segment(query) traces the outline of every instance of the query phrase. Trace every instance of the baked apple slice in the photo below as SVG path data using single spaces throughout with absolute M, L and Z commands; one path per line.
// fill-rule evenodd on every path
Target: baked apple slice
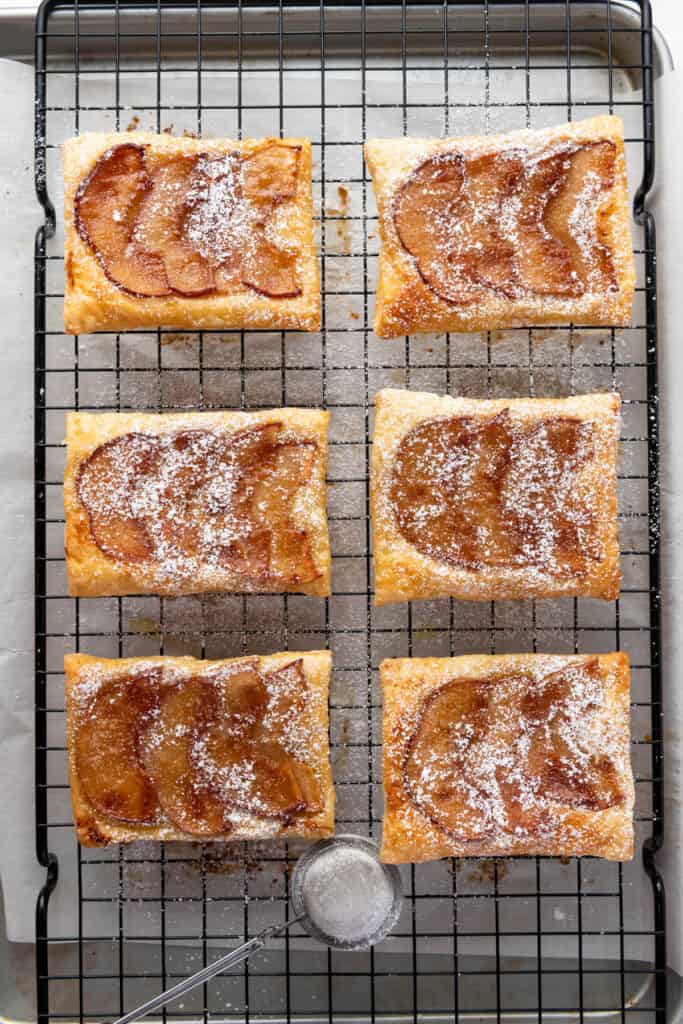
M 139 563 L 152 557 L 154 553 L 153 540 L 143 520 L 133 514 L 132 499 L 140 480 L 154 471 L 159 450 L 158 439 L 138 433 L 130 433 L 113 439 L 98 447 L 80 467 L 76 482 L 77 493 L 88 515 L 90 530 L 96 544 L 104 553 L 116 559 Z
M 268 704 L 268 688 L 253 663 L 251 666 L 246 664 L 229 673 L 226 680 L 223 676 L 227 687 L 224 691 L 227 719 L 226 727 L 231 735 L 243 736 L 252 736 L 264 717 Z
M 394 226 L 402 246 L 414 259 L 418 272 L 425 282 L 438 296 L 454 304 L 468 304 L 481 294 L 481 288 L 475 285 L 459 263 L 457 249 L 457 227 L 468 207 L 465 185 L 465 159 L 460 153 L 440 153 L 426 160 L 403 183 L 394 201 L 393 214 Z
M 228 813 L 232 810 L 263 818 L 287 819 L 305 810 L 306 803 L 293 760 L 279 744 L 236 740 L 220 723 L 216 723 L 202 734 L 202 738 L 195 748 L 197 772 L 206 779 L 216 800 L 220 800 Z
M 612 254 L 605 242 L 601 219 L 598 212 L 601 196 L 614 186 L 616 151 L 614 143 L 608 140 L 584 144 L 569 156 L 565 185 L 550 198 L 545 215 L 545 223 L 549 232 L 565 246 L 570 255 L 572 265 L 583 290 L 597 291 L 612 290 L 618 288 Z
M 107 151 L 98 161 L 79 187 L 74 200 L 76 228 L 83 239 L 95 252 L 105 272 L 115 284 L 135 294 L 150 296 L 162 296 L 171 294 L 162 259 L 139 249 L 132 241 L 136 221 L 142 205 L 153 184 L 146 167 L 144 148 L 131 144 L 122 144 Z
M 575 668 L 565 669 L 549 675 L 531 688 L 522 701 L 521 711 L 529 736 L 527 760 L 529 775 L 539 779 L 539 790 L 544 800 L 581 810 L 600 811 L 616 805 L 624 799 L 614 761 L 606 754 L 591 754 L 584 748 L 583 737 L 600 705 L 597 696 L 601 680 L 598 659 L 591 659 Z
M 141 738 L 141 759 L 155 788 L 160 803 L 166 816 L 181 830 L 191 835 L 211 837 L 231 830 L 231 826 L 226 814 L 226 807 L 207 780 L 198 770 L 196 748 L 221 715 L 222 710 L 216 686 L 206 679 L 191 678 L 166 688 L 161 703 L 158 718 Z
M 273 204 L 292 197 L 296 194 L 300 155 L 300 147 L 275 144 L 266 147 L 243 161 L 241 168 L 241 184 L 244 197 L 254 203 L 262 203 Z
M 160 672 L 151 672 L 132 680 L 108 682 L 101 686 L 84 715 L 79 719 L 74 743 L 76 775 L 90 804 L 100 813 L 119 820 L 152 825 L 158 820 L 161 810 L 154 787 L 147 775 L 139 758 L 139 733 L 152 724 L 158 712 L 158 688 Z
M 465 766 L 469 756 L 476 757 L 476 746 L 486 735 L 489 704 L 493 690 L 489 682 L 473 680 L 452 680 L 427 696 L 418 711 L 417 725 L 407 745 L 403 768 L 404 783 L 415 805 L 432 821 L 458 839 L 474 840 L 491 829 L 486 809 L 487 799 L 477 800 L 477 790 L 469 782 Z
M 411 544 L 428 557 L 470 568 L 479 568 L 483 565 L 510 565 L 516 557 L 516 547 L 500 511 L 500 487 L 508 461 L 513 432 L 509 414 L 504 412 L 483 423 L 464 417 L 431 420 L 416 426 L 401 441 L 394 464 L 390 494 L 399 530 Z
M 160 260 L 163 264 L 169 288 L 180 294 L 189 296 L 205 294 L 215 288 L 214 275 L 208 262 L 184 236 L 185 221 L 190 208 L 189 194 L 198 157 L 179 155 L 164 160 L 155 171 L 151 187 L 141 202 L 134 229 L 133 238 L 136 248 Z
M 529 166 L 520 200 L 519 213 L 519 230 L 520 240 L 516 255 L 516 266 L 521 285 L 534 294 L 575 296 L 583 293 L 583 286 L 574 266 L 571 253 L 563 237 L 549 227 L 546 222 L 547 210 L 554 197 L 563 191 L 569 167 L 569 155 L 565 152 L 560 152 L 539 160 Z
M 547 571 L 561 575 L 585 573 L 590 561 L 602 557 L 602 547 L 597 540 L 595 530 L 595 512 L 578 487 L 577 474 L 592 457 L 594 446 L 592 424 L 578 420 L 563 418 L 547 420 L 516 436 L 502 482 L 500 499 L 502 514 L 509 532 L 517 537 L 522 559 L 527 562 L 537 563 L 542 562 Z
M 279 298 L 295 297 L 301 293 L 296 267 L 297 261 L 296 254 L 279 248 L 271 243 L 264 235 L 265 225 L 258 225 L 242 252 L 241 279 L 243 284 L 268 297 Z
M 313 466 L 315 445 L 311 443 L 281 444 L 274 452 L 267 476 L 255 485 L 251 499 L 251 519 L 270 530 L 269 575 L 296 584 L 309 582 L 319 577 L 306 532 L 296 528 L 291 519 L 292 507 L 298 491 L 308 483 Z
M 268 673 L 266 677 L 267 687 L 267 704 L 256 733 L 257 740 L 266 742 L 277 741 L 290 724 L 299 722 L 306 713 L 309 695 L 308 685 L 303 668 L 303 659 L 299 659 Z

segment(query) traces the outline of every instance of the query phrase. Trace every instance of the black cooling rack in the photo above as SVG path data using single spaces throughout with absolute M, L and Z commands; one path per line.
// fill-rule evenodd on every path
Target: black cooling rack
M 36 758 L 37 856 L 48 874 L 36 908 L 38 1020 L 111 1020 L 271 921 L 284 921 L 295 844 L 275 843 L 226 851 L 210 846 L 140 844 L 101 851 L 80 851 L 73 836 L 65 771 L 62 654 L 71 650 L 114 655 L 185 652 L 210 656 L 326 646 L 336 653 L 330 725 L 340 829 L 377 835 L 381 826 L 379 660 L 384 656 L 525 650 L 558 651 L 628 650 L 633 664 L 633 749 L 637 796 L 637 859 L 632 865 L 546 858 L 444 862 L 404 868 L 405 910 L 394 937 L 364 955 L 320 950 L 294 932 L 273 952 L 163 1011 L 163 1018 L 193 1021 L 447 1021 L 472 1015 L 485 1020 L 666 1019 L 664 901 L 654 856 L 662 841 L 655 224 L 645 204 L 654 174 L 653 43 L 650 4 L 617 0 L 498 3 L 298 3 L 46 0 L 36 24 L 36 187 L 46 215 L 35 246 Z M 635 241 L 639 280 L 634 326 L 628 329 L 546 328 L 467 336 L 432 336 L 381 343 L 370 331 L 377 247 L 375 208 L 362 157 L 362 141 L 373 134 L 453 134 L 549 124 L 609 110 L 625 117 L 629 168 L 635 190 Z M 577 600 L 479 605 L 436 601 L 374 611 L 371 604 L 368 457 L 374 391 L 386 384 L 473 395 L 556 395 L 614 387 L 624 395 L 620 495 L 624 590 L 614 605 Z M 60 237 L 58 144 L 80 130 L 116 130 L 135 125 L 209 135 L 308 134 L 314 142 L 324 320 L 318 335 L 148 331 L 69 338 L 61 333 L 62 258 Z M 334 557 L 334 596 L 325 601 L 289 596 L 79 601 L 65 597 L 61 479 L 65 409 L 260 407 L 283 404 L 323 405 L 333 410 L 330 470 L 330 524 Z

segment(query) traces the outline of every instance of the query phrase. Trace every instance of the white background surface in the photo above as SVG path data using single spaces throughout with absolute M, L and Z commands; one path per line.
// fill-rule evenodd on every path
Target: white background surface
M 11 254 L 3 287 L 15 298 L 11 322 L 3 312 L 3 368 L 0 377 L 0 431 L 0 473 L 4 504 L 0 519 L 0 573 L 5 582 L 0 599 L 0 637 L 13 638 L 0 652 L 0 736 L 3 748 L 2 764 L 15 766 L 9 786 L 0 787 L 0 874 L 11 850 L 15 884 L 37 891 L 45 873 L 35 865 L 32 817 L 24 812 L 32 805 L 33 781 L 25 766 L 32 766 L 32 655 L 33 633 L 32 572 L 30 557 L 17 557 L 32 547 L 33 527 L 30 511 L 32 499 L 32 358 L 26 359 L 27 348 L 32 354 L 32 236 L 41 215 L 33 196 L 32 140 L 32 72 L 29 68 L 4 67 L 0 61 L 0 182 L 2 186 L 2 246 Z M 683 447 L 677 443 L 683 427 L 675 418 L 683 388 L 683 355 L 679 336 L 683 322 L 683 262 L 680 258 L 680 241 L 683 237 L 683 197 L 681 193 L 680 104 L 683 99 L 683 76 L 674 73 L 658 84 L 658 169 L 655 204 L 658 222 L 660 321 L 660 371 L 662 387 L 664 550 L 665 667 L 668 772 L 667 845 L 662 862 L 668 874 L 670 957 L 672 965 L 683 972 L 683 892 L 680 884 L 682 824 L 680 802 L 676 798 L 681 768 L 679 753 L 683 707 L 676 698 L 683 685 L 683 660 L 677 636 L 679 601 L 677 593 L 683 585 L 683 550 L 679 554 L 673 538 L 682 536 L 683 516 L 677 511 L 683 505 Z M 655 21 L 665 35 L 677 63 L 683 65 L 683 14 L 678 0 L 655 0 Z M 24 927 L 33 916 L 33 902 L 24 910 Z

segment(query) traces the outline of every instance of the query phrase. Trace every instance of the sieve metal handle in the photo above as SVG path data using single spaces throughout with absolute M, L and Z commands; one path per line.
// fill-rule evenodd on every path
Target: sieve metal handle
M 113 1024 L 130 1024 L 153 1012 L 219 974 L 240 963 L 252 954 L 264 947 L 269 940 L 301 921 L 304 915 L 299 915 L 280 925 L 269 926 L 247 942 L 170 988 L 114 1021 Z

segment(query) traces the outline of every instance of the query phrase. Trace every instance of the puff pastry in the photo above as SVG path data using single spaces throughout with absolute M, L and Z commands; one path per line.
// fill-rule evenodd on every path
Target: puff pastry
M 612 116 L 603 116 L 537 131 L 440 140 L 409 138 L 367 141 L 365 152 L 377 199 L 381 242 L 374 328 L 381 337 L 432 331 L 475 331 L 523 325 L 561 323 L 622 325 L 630 322 L 635 278 L 629 222 L 622 119 Z
M 383 776 L 385 799 L 381 859 L 395 863 L 430 860 L 448 856 L 546 855 L 553 856 L 598 856 L 615 861 L 632 858 L 634 789 L 629 754 L 629 663 L 624 653 L 597 655 L 559 656 L 534 654 L 385 660 L 380 667 L 384 707 L 383 732 Z
M 160 326 L 198 330 L 209 328 L 252 328 L 318 330 L 320 322 L 319 283 L 312 222 L 311 145 L 308 139 L 214 140 L 180 138 L 138 131 L 118 133 L 88 133 L 65 142 L 63 149 L 65 240 L 64 326 L 67 334 Z
M 469 600 L 508 599 L 576 595 L 615 599 L 620 583 L 617 517 L 616 457 L 619 428 L 619 397 L 615 394 L 576 396 L 564 399 L 511 399 L 477 400 L 387 389 L 377 393 L 371 476 L 371 496 L 376 604 L 448 596 Z
M 216 591 L 293 591 L 322 596 L 330 593 L 330 552 L 326 518 L 327 412 L 293 408 L 259 412 L 224 412 L 176 414 L 67 414 L 67 459 L 64 484 L 66 520 L 66 563 L 70 595 L 90 597 L 139 593 L 170 595 Z
M 334 795 L 328 747 L 328 698 L 331 654 L 312 651 L 204 662 L 188 657 L 164 657 L 111 660 L 76 654 L 65 657 L 68 767 L 75 824 L 80 842 L 88 847 L 143 839 L 174 840 L 260 839 L 284 836 L 318 838 L 334 832 Z

